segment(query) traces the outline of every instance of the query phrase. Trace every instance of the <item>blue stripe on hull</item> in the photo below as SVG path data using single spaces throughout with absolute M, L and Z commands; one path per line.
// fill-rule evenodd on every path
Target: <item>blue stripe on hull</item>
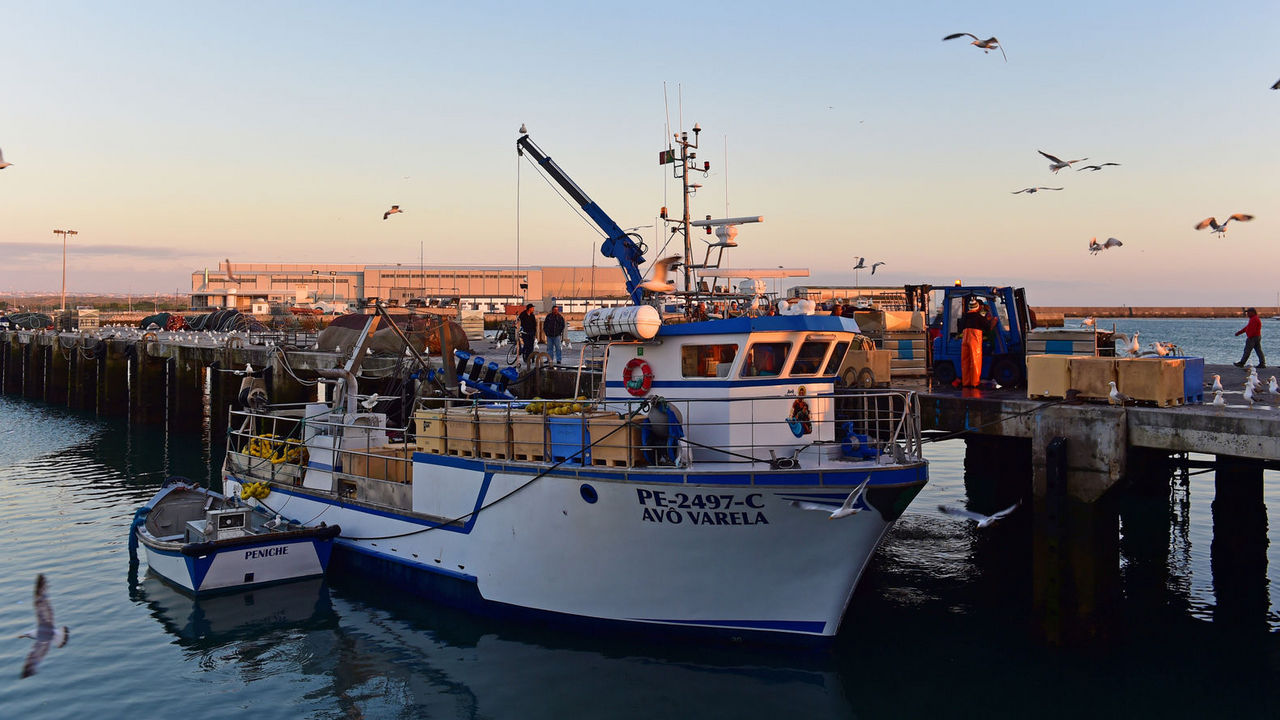
M 625 635 L 634 634 L 647 640 L 659 637 L 687 641 L 709 640 L 734 643 L 744 640 L 759 644 L 796 646 L 829 645 L 836 637 L 819 635 L 826 623 L 816 621 L 712 620 L 700 621 L 652 619 L 618 620 L 583 617 L 551 611 L 526 608 L 488 600 L 481 595 L 474 577 L 408 562 L 402 559 L 340 542 L 333 556 L 333 578 L 350 580 L 350 573 L 374 576 L 396 588 L 439 604 L 464 610 L 481 616 L 524 623 L 535 622 L 585 633 L 606 632 Z

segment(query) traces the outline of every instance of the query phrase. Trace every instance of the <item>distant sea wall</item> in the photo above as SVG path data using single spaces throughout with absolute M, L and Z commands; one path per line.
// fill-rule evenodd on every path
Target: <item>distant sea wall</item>
M 1108 307 L 1032 306 L 1033 311 L 1038 315 L 1062 315 L 1068 317 L 1133 318 L 1181 317 L 1194 318 L 1241 318 L 1246 306 L 1218 307 L 1146 306 L 1124 306 Z M 1267 317 L 1280 315 L 1280 308 L 1274 307 L 1255 306 L 1260 316 Z

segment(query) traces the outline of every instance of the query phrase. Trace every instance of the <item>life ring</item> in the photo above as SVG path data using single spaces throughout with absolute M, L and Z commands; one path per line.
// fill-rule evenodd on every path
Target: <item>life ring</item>
M 624 369 L 623 378 L 626 389 L 631 395 L 639 397 L 647 394 L 651 388 L 654 376 L 651 366 L 643 358 L 635 357 L 628 362 Z M 641 375 L 637 378 L 633 377 L 634 373 L 638 368 Z

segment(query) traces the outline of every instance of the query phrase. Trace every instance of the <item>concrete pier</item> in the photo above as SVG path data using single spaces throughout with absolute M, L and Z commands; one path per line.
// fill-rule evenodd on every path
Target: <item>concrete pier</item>
M 168 375 L 169 363 L 165 357 L 154 357 L 147 351 L 150 341 L 142 340 L 131 347 L 130 359 L 131 379 L 129 390 L 130 402 L 130 414 L 133 421 L 144 424 L 159 424 L 164 422 L 168 405 Z
M 98 359 L 98 375 L 97 411 L 100 415 L 117 416 L 128 414 L 129 405 L 128 383 L 129 379 L 129 361 L 127 357 L 127 346 L 123 343 L 104 342 L 100 346 L 101 354 Z

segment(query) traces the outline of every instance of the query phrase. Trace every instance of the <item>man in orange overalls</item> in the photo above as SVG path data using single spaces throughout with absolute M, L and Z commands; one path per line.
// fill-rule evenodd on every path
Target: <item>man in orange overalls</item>
M 963 387 L 979 387 L 982 371 L 982 346 L 984 334 L 994 328 L 995 319 L 989 312 L 984 301 L 972 295 L 966 300 L 966 310 L 956 325 L 962 334 L 961 363 L 961 383 Z

